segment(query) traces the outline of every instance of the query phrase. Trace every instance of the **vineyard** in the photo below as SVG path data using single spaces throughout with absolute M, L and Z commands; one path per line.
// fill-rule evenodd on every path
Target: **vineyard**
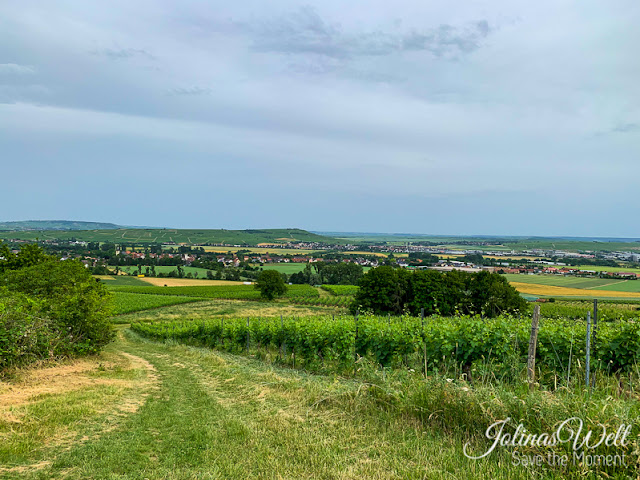
M 353 297 L 344 295 L 345 296 L 331 296 L 309 297 L 293 297 L 289 299 L 290 302 L 299 305 L 322 306 L 326 306 L 330 307 L 333 306 L 341 308 L 348 308 L 353 300 Z
M 409 317 L 339 316 L 335 317 L 273 318 L 255 318 L 147 323 L 138 323 L 131 326 L 134 331 L 144 336 L 158 340 L 172 340 L 226 350 L 236 353 L 252 349 L 267 352 L 285 362 L 309 366 L 331 364 L 339 368 L 352 368 L 358 358 L 366 358 L 383 367 L 403 367 L 438 369 L 460 368 L 470 374 L 471 367 L 491 364 L 494 374 L 519 369 L 525 365 L 530 331 L 530 319 L 505 316 L 489 319 L 477 317 L 428 317 L 424 319 Z M 565 319 L 546 319 L 541 324 L 538 337 L 537 366 L 555 375 L 567 375 L 585 356 L 585 322 Z M 632 370 L 640 358 L 640 323 L 630 321 L 602 323 L 598 328 L 596 345 L 593 351 L 592 364 L 595 369 L 609 373 Z
M 588 311 L 593 311 L 593 301 L 585 300 L 575 300 L 573 301 L 559 301 L 551 303 L 543 303 L 541 306 L 541 313 L 543 318 L 568 319 L 585 319 Z M 598 312 L 598 320 L 603 321 L 630 320 L 640 317 L 640 304 L 636 303 L 616 303 L 604 301 L 599 301 Z
M 323 285 L 322 289 L 334 295 L 339 296 L 355 296 L 360 288 L 354 285 Z
M 252 285 L 233 285 L 231 286 L 223 285 L 221 286 L 196 286 L 174 287 L 157 287 L 153 286 L 147 287 L 113 287 L 111 290 L 115 292 L 120 292 L 153 295 L 164 295 L 194 297 L 205 298 L 228 299 L 257 300 L 261 299 L 259 291 Z M 319 297 L 319 293 L 317 289 L 308 285 L 289 285 L 284 298 L 314 298 Z
M 133 293 L 121 292 L 113 292 L 113 298 L 114 314 L 118 315 L 157 308 L 165 306 L 201 301 L 203 298 L 199 298 L 170 295 L 145 295 Z

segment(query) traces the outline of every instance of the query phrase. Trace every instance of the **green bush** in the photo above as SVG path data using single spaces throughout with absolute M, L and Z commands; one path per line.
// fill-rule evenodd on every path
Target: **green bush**
M 9 292 L 3 289 L 0 293 L 0 370 L 18 363 L 25 363 L 50 356 L 56 344 L 56 334 L 48 326 L 50 319 L 39 314 L 40 308 L 40 302 L 24 295 Z
M 57 261 L 43 256 L 39 264 L 6 271 L 0 277 L 0 368 L 27 363 L 43 358 L 89 354 L 97 352 L 114 338 L 114 331 L 109 319 L 111 313 L 111 295 L 103 285 L 95 280 L 81 262 L 73 260 Z

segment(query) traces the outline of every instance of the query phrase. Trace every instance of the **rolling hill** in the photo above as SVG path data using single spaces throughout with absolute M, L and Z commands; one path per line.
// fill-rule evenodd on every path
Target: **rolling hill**
M 0 231 L 27 231 L 52 230 L 56 231 L 75 230 L 95 230 L 118 229 L 124 227 L 111 223 L 92 222 L 80 221 L 54 220 L 29 220 L 27 221 L 20 221 L 0 222 Z
M 125 228 L 120 227 L 113 229 L 70 230 L 54 230 L 50 229 L 11 231 L 0 231 L 0 239 L 11 240 L 73 240 L 92 242 L 108 242 L 124 244 L 181 243 L 194 245 L 217 244 L 247 246 L 255 246 L 261 244 L 283 244 L 293 242 L 342 243 L 333 238 L 308 232 L 297 228 L 283 229 L 252 229 L 242 230 L 208 229 Z

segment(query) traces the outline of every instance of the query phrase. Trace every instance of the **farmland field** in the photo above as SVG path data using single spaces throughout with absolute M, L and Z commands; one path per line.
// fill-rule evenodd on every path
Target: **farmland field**
M 185 274 L 190 273 L 193 275 L 197 273 L 199 278 L 206 278 L 207 269 L 187 266 L 183 266 L 182 268 Z M 155 266 L 156 273 L 160 273 L 167 274 L 170 272 L 178 270 L 176 266 Z M 123 272 L 131 274 L 137 274 L 138 270 L 137 266 L 123 266 L 119 268 Z M 146 266 L 142 266 L 142 274 L 145 274 Z
M 255 300 L 260 300 L 260 292 L 252 285 L 214 286 L 197 286 L 156 287 L 158 286 L 145 287 L 114 287 L 112 290 L 132 293 L 166 295 L 180 295 L 192 297 L 209 298 L 217 298 Z M 320 297 L 319 289 L 308 285 L 289 285 L 283 298 L 293 298 Z
M 349 285 L 323 285 L 322 288 L 327 291 L 334 295 L 339 296 L 352 296 L 356 294 L 359 290 L 359 286 Z
M 264 266 L 260 267 L 264 270 L 275 270 L 281 273 L 284 273 L 288 275 L 299 272 L 305 269 L 307 263 L 272 263 L 274 264 L 265 263 Z
M 635 292 L 640 292 L 640 279 L 636 280 L 619 280 L 615 283 L 606 286 L 600 287 L 600 289 L 610 291 Z
M 145 282 L 139 278 L 131 276 L 117 275 L 119 276 L 103 275 L 99 275 L 94 277 L 105 283 L 106 287 L 119 286 L 141 286 L 139 287 L 149 286 L 149 283 Z
M 571 276 L 549 275 L 544 275 L 506 274 L 505 277 L 512 283 L 528 283 L 542 285 L 584 289 L 598 288 L 608 285 L 618 284 L 621 280 L 612 279 L 586 278 Z
M 562 287 L 556 286 L 517 282 L 510 282 L 518 291 L 522 293 L 541 296 L 564 297 L 606 298 L 635 298 L 640 299 L 640 292 L 635 292 L 618 291 L 598 289 L 586 289 Z
M 166 277 L 162 278 L 158 277 L 146 277 L 139 279 L 149 285 L 160 287 L 185 287 L 194 286 L 198 287 L 207 286 L 241 286 L 245 285 L 244 282 L 221 280 L 192 279 L 186 278 L 172 278 Z
M 540 304 L 542 318 L 586 319 L 588 311 L 593 313 L 593 300 L 574 300 L 570 301 L 558 301 L 547 303 Z M 600 301 L 598 307 L 598 321 L 604 321 L 627 320 L 637 320 L 640 316 L 640 302 L 632 303 L 622 303 L 622 301 L 614 303 L 606 301 Z M 627 302 L 633 302 L 633 300 L 627 300 Z
M 599 272 L 616 272 L 618 273 L 623 272 L 636 273 L 640 273 L 640 267 L 637 263 L 632 266 L 620 267 L 599 266 L 583 265 L 573 266 L 570 268 L 577 268 L 583 270 L 589 270 Z
M 261 254 L 282 255 L 304 255 L 313 253 L 314 250 L 303 249 L 281 248 L 255 247 L 230 247 L 208 246 L 203 246 L 205 252 L 211 252 L 224 254 L 229 252 L 234 253 L 240 250 L 247 250 L 251 253 Z
M 181 296 L 159 295 L 151 295 L 121 292 L 113 292 L 114 298 L 114 305 L 115 309 L 114 313 L 117 315 L 139 311 L 147 310 L 165 306 L 193 302 L 203 300 L 199 298 Z

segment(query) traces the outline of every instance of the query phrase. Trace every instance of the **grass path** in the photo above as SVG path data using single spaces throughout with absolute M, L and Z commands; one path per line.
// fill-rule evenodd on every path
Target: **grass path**
M 109 423 L 107 411 L 120 399 L 96 396 L 87 422 L 75 422 L 67 415 L 65 419 L 68 437 L 78 439 L 55 446 L 44 433 L 29 446 L 36 454 L 25 453 L 10 469 L 0 469 L 0 478 L 201 479 L 300 478 L 328 479 L 461 478 L 528 478 L 526 468 L 511 466 L 507 459 L 473 462 L 462 456 L 463 439 L 426 430 L 418 423 L 374 405 L 369 397 L 359 395 L 362 385 L 353 380 L 311 375 L 275 367 L 256 360 L 178 345 L 166 345 L 145 341 L 124 329 L 107 354 L 136 359 L 140 368 L 128 376 L 147 386 L 138 390 L 138 401 L 129 400 L 135 407 L 120 412 L 116 421 Z M 68 391 L 48 398 L 70 409 L 76 400 Z M 9 431 L 4 436 L 5 446 L 22 441 Z M 49 410 L 40 408 L 38 422 L 47 417 Z

